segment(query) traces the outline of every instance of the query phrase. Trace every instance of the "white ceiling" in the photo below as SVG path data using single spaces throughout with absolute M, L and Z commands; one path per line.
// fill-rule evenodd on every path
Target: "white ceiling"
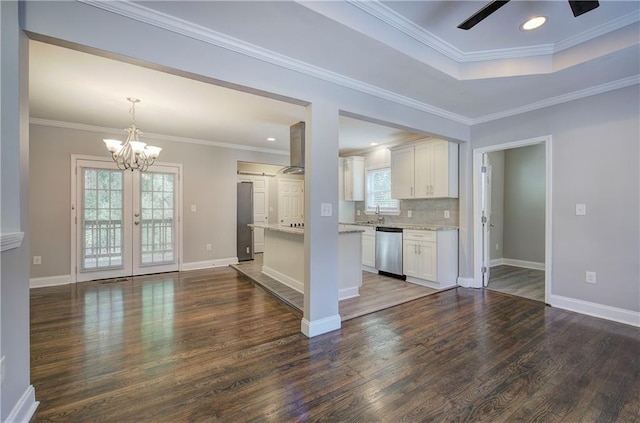
M 354 83 L 393 93 L 400 100 L 422 105 L 423 109 L 461 122 L 472 124 L 639 82 L 640 67 L 640 1 L 602 1 L 599 8 L 574 19 L 567 1 L 535 1 L 513 0 L 468 32 L 455 27 L 485 4 L 477 1 L 293 2 L 289 1 L 227 2 L 222 1 L 200 2 L 171 1 L 128 3 L 138 13 L 160 12 L 180 19 L 201 32 L 241 40 L 251 48 L 279 54 L 343 76 Z M 305 118 L 303 107 L 72 50 L 32 41 L 30 59 L 30 105 L 32 118 L 121 129 L 129 124 L 127 97 L 134 96 L 142 100 L 136 110 L 139 127 L 145 132 L 225 144 L 237 144 L 267 151 L 288 152 L 290 125 Z M 343 154 L 368 148 L 371 142 L 396 143 L 412 135 L 389 127 L 341 117 L 340 147 Z M 537 31 L 525 33 L 518 29 L 525 18 L 535 14 L 549 16 L 549 22 Z M 276 137 L 276 142 L 267 142 L 266 137 Z

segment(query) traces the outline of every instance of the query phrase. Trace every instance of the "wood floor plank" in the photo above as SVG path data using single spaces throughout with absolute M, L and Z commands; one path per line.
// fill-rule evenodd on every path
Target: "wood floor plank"
M 309 340 L 300 333 L 300 316 L 231 268 L 160 275 L 113 283 L 93 283 L 31 290 L 31 376 L 40 405 L 35 422 L 190 422 L 301 421 L 362 422 L 482 421 L 501 422 L 528 421 L 592 421 L 629 422 L 640 421 L 640 329 L 548 307 L 542 303 L 490 291 L 460 288 L 435 294 L 344 322 L 342 329 Z

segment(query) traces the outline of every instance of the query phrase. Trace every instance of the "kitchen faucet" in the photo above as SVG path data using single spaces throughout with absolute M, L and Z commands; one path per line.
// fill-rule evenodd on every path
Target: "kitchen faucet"
M 378 223 L 384 223 L 384 217 L 380 212 L 380 206 L 378 205 L 376 205 L 376 209 L 375 214 L 377 215 L 377 219 Z

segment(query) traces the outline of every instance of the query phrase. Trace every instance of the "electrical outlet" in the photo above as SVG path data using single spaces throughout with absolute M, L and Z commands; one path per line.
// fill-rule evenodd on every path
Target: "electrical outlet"
M 42 261 L 41 260 L 41 256 L 33 256 L 33 265 L 41 265 Z
M 198 207 L 194 204 L 192 204 L 190 210 L 191 208 L 191 212 L 196 212 L 197 208 Z
M 361 215 L 361 211 L 359 210 L 357 210 L 356 213 L 357 216 L 360 216 Z
M 499 245 L 497 242 L 495 246 L 496 251 L 499 251 Z
M 595 284 L 596 282 L 596 272 L 590 271 L 586 271 L 586 282 L 588 283 Z
M 445 210 L 444 213 L 444 217 L 445 219 L 449 219 L 450 217 L 450 212 L 449 210 Z
M 330 203 L 321 203 L 321 217 L 328 217 L 332 216 L 332 204 Z
M 271 214 L 274 210 L 272 206 L 269 207 L 269 211 Z
M 410 218 L 412 217 L 412 210 L 408 210 L 407 213 L 407 217 Z
M 206 244 L 206 251 L 212 251 L 212 244 Z

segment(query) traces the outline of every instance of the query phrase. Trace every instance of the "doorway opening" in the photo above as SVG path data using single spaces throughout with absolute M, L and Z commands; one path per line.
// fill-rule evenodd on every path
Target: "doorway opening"
M 551 290 L 551 137 L 548 136 L 475 149 L 473 155 L 474 175 L 474 287 L 482 287 L 547 303 Z

